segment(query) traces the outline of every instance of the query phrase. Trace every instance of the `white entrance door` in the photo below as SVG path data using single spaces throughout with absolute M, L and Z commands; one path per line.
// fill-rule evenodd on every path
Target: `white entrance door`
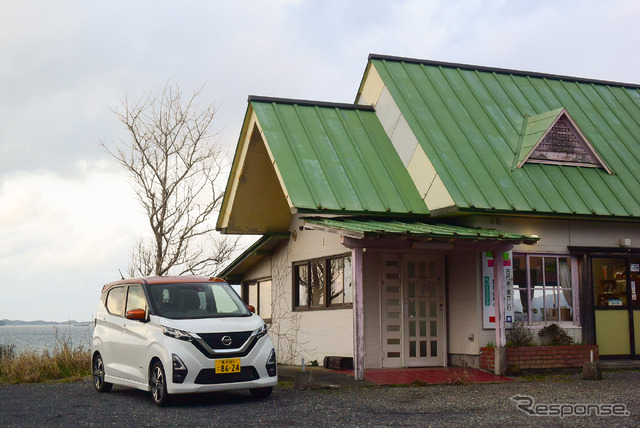
M 442 290 L 441 258 L 432 256 L 408 256 L 403 258 L 403 268 L 404 300 L 406 304 L 404 312 L 404 365 L 409 367 L 424 366 L 444 366 L 443 331 L 443 318 L 444 306 Z
M 381 290 L 382 302 L 382 315 L 383 367 L 400 367 L 445 366 L 444 334 L 444 313 L 442 269 L 442 258 L 437 256 L 387 255 L 383 257 Z

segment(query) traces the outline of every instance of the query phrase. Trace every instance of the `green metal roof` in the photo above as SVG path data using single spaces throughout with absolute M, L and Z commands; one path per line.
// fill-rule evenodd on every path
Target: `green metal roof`
M 534 73 L 371 55 L 370 60 L 394 99 L 442 180 L 460 211 L 482 211 L 625 217 L 640 217 L 640 98 L 640 86 Z M 518 147 L 525 119 L 564 107 L 598 154 L 614 174 L 609 174 L 604 169 L 573 166 L 525 163 L 521 168 L 512 169 L 519 155 Z
M 334 218 L 314 217 L 303 217 L 302 220 L 306 223 L 359 235 L 363 237 L 369 235 L 387 235 L 408 236 L 443 239 L 484 240 L 507 241 L 534 243 L 540 239 L 536 236 L 517 234 L 482 228 L 467 227 L 445 224 L 433 224 L 417 221 L 404 221 L 389 219 L 376 219 L 360 217 L 338 217 Z
M 405 214 L 409 213 L 428 214 L 428 210 L 372 108 L 363 106 L 324 103 L 256 97 L 250 97 L 249 101 L 256 114 L 266 142 L 293 206 L 304 211 L 357 212 Z

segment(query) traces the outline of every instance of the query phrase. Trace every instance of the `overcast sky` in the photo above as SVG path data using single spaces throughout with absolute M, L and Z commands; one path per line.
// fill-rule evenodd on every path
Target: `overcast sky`
M 109 144 L 126 135 L 111 111 L 125 96 L 135 99 L 147 92 L 161 90 L 167 82 L 177 83 L 185 94 L 207 83 L 200 101 L 219 106 L 214 128 L 220 132 L 220 141 L 232 153 L 239 134 L 248 94 L 340 102 L 353 102 L 370 53 L 446 61 L 636 83 L 640 83 L 640 58 L 636 46 L 640 39 L 640 3 L 635 0 L 577 1 L 335 0 L 178 1 L 0 0 L 0 319 L 89 320 L 95 311 L 102 284 L 118 279 L 118 269 L 126 270 L 130 248 L 138 236 L 147 233 L 147 226 L 123 172 L 98 145 L 101 141 Z

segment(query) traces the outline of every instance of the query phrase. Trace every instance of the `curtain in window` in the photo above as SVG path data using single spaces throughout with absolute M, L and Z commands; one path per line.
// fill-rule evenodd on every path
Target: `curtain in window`
M 559 284 L 561 288 L 565 288 L 569 290 L 562 290 L 563 296 L 567 302 L 570 308 L 573 309 L 572 296 L 572 285 L 570 268 L 567 259 L 559 259 Z

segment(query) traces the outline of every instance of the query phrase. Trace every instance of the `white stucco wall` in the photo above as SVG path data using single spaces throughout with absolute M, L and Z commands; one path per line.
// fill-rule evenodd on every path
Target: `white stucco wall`
M 350 250 L 343 246 L 338 235 L 314 230 L 300 230 L 301 223 L 295 217 L 290 229 L 295 237 L 276 248 L 273 255 L 265 258 L 244 275 L 244 281 L 268 277 L 272 277 L 272 324 L 270 328 L 270 334 L 275 343 L 279 362 L 300 365 L 303 357 L 308 364 L 315 360 L 321 365 L 325 356 L 336 356 L 353 357 L 353 309 L 336 309 L 297 311 L 292 311 L 293 301 L 292 263 L 324 257 L 350 253 Z
M 447 269 L 446 278 L 448 302 L 448 326 L 449 354 L 479 354 L 479 342 L 482 335 L 481 331 L 482 317 L 480 277 L 478 257 L 478 253 L 470 251 L 468 252 L 458 252 L 447 255 L 446 261 Z
M 363 290 L 364 294 L 363 301 L 364 311 L 365 357 L 365 368 L 382 368 L 382 362 L 381 321 L 380 280 L 380 266 L 382 262 L 379 252 L 368 251 L 363 254 L 363 262 L 364 266 L 363 277 Z
M 252 267 L 250 277 L 245 278 L 245 280 L 250 280 L 261 279 L 271 277 L 271 258 L 267 257 L 261 260 L 255 265 Z

